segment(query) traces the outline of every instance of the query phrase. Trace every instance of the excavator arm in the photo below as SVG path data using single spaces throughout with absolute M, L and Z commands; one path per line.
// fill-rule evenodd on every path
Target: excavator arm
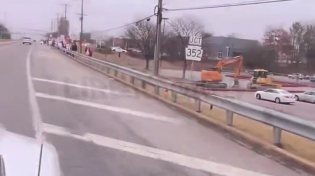
M 237 82 L 239 76 L 240 76 L 241 69 L 243 61 L 243 57 L 242 56 L 238 56 L 230 59 L 226 59 L 218 62 L 214 70 L 210 71 L 211 70 L 203 70 L 201 74 L 201 81 L 206 82 L 221 82 L 222 80 L 221 72 L 224 66 L 231 64 L 235 64 L 236 62 L 234 78 Z
M 227 65 L 237 63 L 237 65 L 235 67 L 235 71 L 234 78 L 237 79 L 240 75 L 242 65 L 243 61 L 243 57 L 242 56 L 238 56 L 230 59 L 223 60 L 217 63 L 216 67 L 215 68 L 221 73 L 222 70 L 225 65 Z

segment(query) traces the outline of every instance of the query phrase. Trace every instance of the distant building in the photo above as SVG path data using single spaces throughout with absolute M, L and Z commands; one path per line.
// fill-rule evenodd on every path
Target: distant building
M 232 37 L 215 36 L 206 39 L 205 38 L 203 42 L 204 54 L 209 59 L 219 59 L 229 57 L 233 57 L 237 56 L 242 55 L 249 49 L 254 46 L 258 46 L 259 42 L 256 40 L 252 40 L 236 38 Z

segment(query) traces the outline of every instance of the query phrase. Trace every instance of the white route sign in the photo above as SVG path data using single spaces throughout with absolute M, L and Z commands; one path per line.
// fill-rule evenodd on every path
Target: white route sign
M 201 46 L 202 44 L 202 37 L 192 36 L 190 36 L 189 41 L 189 45 L 196 45 Z
M 187 60 L 198 61 L 202 61 L 201 60 L 203 54 L 203 51 L 201 47 L 199 46 L 187 45 L 189 46 L 185 49 L 186 59 Z

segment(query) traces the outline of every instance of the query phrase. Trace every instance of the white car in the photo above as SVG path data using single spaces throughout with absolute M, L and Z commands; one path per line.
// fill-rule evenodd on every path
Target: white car
M 141 53 L 142 51 L 138 49 L 132 48 L 130 48 L 130 52 L 131 51 L 135 53 Z
M 308 102 L 315 103 L 315 91 L 307 91 L 303 93 L 299 93 L 295 95 L 295 99 L 298 101 L 303 101 Z
M 255 93 L 255 97 L 258 99 L 268 100 L 273 101 L 277 103 L 294 103 L 296 100 L 294 95 L 284 90 L 280 89 L 268 89 L 264 91 L 258 91 Z
M 22 44 L 27 44 L 32 45 L 32 39 L 28 37 L 23 37 L 22 42 Z
M 301 79 L 301 81 L 304 77 L 304 75 L 299 73 L 294 73 L 289 75 L 288 74 L 288 78 L 293 79 Z
M 113 47 L 112 46 L 111 51 L 119 52 L 123 52 L 126 53 L 127 51 L 119 47 Z

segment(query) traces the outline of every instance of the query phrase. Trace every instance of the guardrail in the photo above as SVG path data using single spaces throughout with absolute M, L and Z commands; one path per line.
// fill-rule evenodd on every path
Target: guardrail
M 157 96 L 159 93 L 159 89 L 163 88 L 171 91 L 172 100 L 175 104 L 177 100 L 177 94 L 183 95 L 194 99 L 194 110 L 197 112 L 201 112 L 201 102 L 223 109 L 226 111 L 225 123 L 229 126 L 233 126 L 233 115 L 237 114 L 250 119 L 269 125 L 273 127 L 273 144 L 278 146 L 281 145 L 281 135 L 282 130 L 286 131 L 311 140 L 315 141 L 315 125 L 307 121 L 297 117 L 272 110 L 233 99 L 228 99 L 217 96 L 210 95 L 205 91 L 195 90 L 189 87 L 183 86 L 162 78 L 154 76 L 124 67 L 108 62 L 99 60 L 76 52 L 71 52 L 64 49 L 60 49 L 62 52 L 75 60 L 85 64 L 92 68 L 99 70 L 108 74 L 110 74 L 112 69 L 114 72 L 114 76 L 117 77 L 119 72 L 128 76 L 131 77 L 130 84 L 135 85 L 135 80 L 141 80 L 141 89 L 145 89 L 146 84 L 154 85 L 154 92 Z

